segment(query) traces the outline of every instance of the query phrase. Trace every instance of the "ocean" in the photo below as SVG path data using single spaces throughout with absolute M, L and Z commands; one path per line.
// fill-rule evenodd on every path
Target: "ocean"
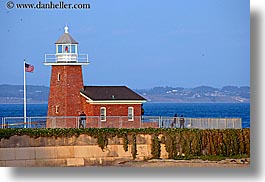
M 250 128 L 250 103 L 144 103 L 143 106 L 145 112 L 144 113 L 145 116 L 166 116 L 173 117 L 175 113 L 179 115 L 177 116 L 183 115 L 184 117 L 199 118 L 242 118 L 242 128 Z M 0 120 L 3 117 L 23 117 L 23 104 L 0 104 Z M 31 117 L 42 116 L 47 116 L 47 104 L 27 104 L 27 116 Z

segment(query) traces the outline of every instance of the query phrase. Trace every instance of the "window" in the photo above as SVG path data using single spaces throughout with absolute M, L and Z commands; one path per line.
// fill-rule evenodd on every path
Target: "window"
M 57 76 L 57 81 L 60 81 L 61 77 L 59 72 Z
M 57 45 L 57 53 L 77 53 L 77 45 L 65 44 L 67 45 L 63 44 L 65 45 Z
M 70 53 L 70 45 L 63 45 L 63 53 Z
M 57 45 L 57 53 L 62 53 L 62 45 Z
M 76 53 L 76 45 L 71 45 L 71 53 Z
M 69 47 L 67 46 L 65 46 L 65 49 L 64 49 L 66 53 L 69 53 Z
M 128 121 L 133 121 L 134 119 L 134 108 L 132 107 L 128 107 Z
M 59 105 L 57 105 L 55 109 L 55 113 L 58 114 L 59 114 Z
M 106 107 L 101 107 L 100 110 L 100 120 L 102 121 L 106 121 Z

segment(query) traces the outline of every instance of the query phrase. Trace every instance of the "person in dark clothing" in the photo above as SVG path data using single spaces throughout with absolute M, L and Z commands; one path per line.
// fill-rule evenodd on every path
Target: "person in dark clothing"
M 177 119 L 177 118 L 178 117 L 176 113 L 174 116 L 174 119 L 172 123 L 171 124 L 171 128 L 176 127 Z
M 79 128 L 85 128 L 86 120 L 86 114 L 82 111 L 79 116 L 80 116 L 79 119 Z
M 144 115 L 144 111 L 145 112 L 142 104 L 141 107 L 141 115 Z
M 184 128 L 185 119 L 184 119 L 183 115 L 181 115 L 180 120 L 180 128 Z

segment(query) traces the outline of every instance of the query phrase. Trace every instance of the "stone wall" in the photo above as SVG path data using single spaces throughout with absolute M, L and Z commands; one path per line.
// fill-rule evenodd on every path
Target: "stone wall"
M 62 166 L 79 166 L 108 165 L 118 161 L 132 160 L 131 145 L 128 145 L 128 150 L 126 153 L 123 147 L 123 139 L 115 137 L 111 139 L 108 139 L 108 143 L 107 148 L 102 151 L 97 143 L 97 139 L 86 135 L 81 135 L 78 137 L 73 136 L 68 138 L 64 137 L 46 137 L 32 138 L 26 135 L 22 136 L 13 136 L 8 139 L 2 139 L 0 142 L 0 166 L 5 167 L 40 167 L 47 166 L 51 167 Z M 137 160 L 143 160 L 152 157 L 151 152 L 151 135 L 137 135 Z M 165 150 L 165 145 L 161 143 L 161 158 L 167 158 L 167 153 Z

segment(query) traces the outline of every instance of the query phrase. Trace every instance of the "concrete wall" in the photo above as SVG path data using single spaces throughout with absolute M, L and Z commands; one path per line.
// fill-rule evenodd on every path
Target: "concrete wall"
M 116 137 L 112 139 L 109 139 L 107 148 L 103 152 L 97 143 L 97 139 L 86 135 L 81 135 L 78 137 L 73 136 L 68 138 L 60 137 L 61 138 L 47 137 L 31 138 L 25 135 L 23 136 L 13 136 L 8 139 L 2 139 L 0 142 L 0 166 L 5 167 L 37 167 L 48 166 L 52 167 L 59 166 L 76 166 L 107 165 L 119 161 L 129 160 L 133 159 L 131 152 L 131 145 L 128 145 L 128 150 L 126 153 L 123 148 L 123 139 Z M 143 160 L 151 157 L 151 135 L 137 135 L 137 160 Z M 161 144 L 161 158 L 167 158 L 167 153 L 163 144 Z

